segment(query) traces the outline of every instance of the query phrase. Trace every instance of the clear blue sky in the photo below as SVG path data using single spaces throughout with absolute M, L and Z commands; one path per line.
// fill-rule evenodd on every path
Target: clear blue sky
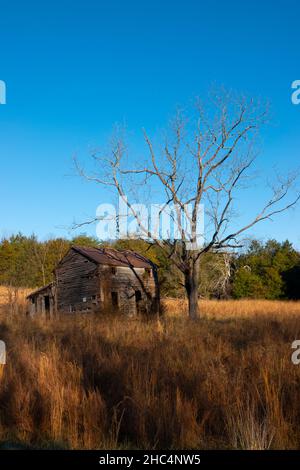
M 37 233 L 40 238 L 52 235 L 68 235 L 63 228 L 94 214 L 97 204 L 103 200 L 103 194 L 96 187 L 87 185 L 74 176 L 71 159 L 73 154 L 88 155 L 90 147 L 104 143 L 115 122 L 126 121 L 128 128 L 137 134 L 143 126 L 151 133 L 164 125 L 178 103 L 187 103 L 193 96 L 205 93 L 213 82 L 253 95 L 268 98 L 273 105 L 274 124 L 265 132 L 261 156 L 265 173 L 275 165 L 280 168 L 291 168 L 299 165 L 300 131 L 300 106 L 291 105 L 291 82 L 300 78 L 300 4 L 296 1 L 202 1 L 190 0 L 114 1 L 89 0 L 40 2 L 0 1 L 0 79 L 7 83 L 7 104 L 0 107 L 0 205 L 1 211 L 0 236 L 21 230 L 25 234 Z M 255 232 L 260 237 L 288 238 L 300 248 L 300 207 L 292 213 L 280 216 L 271 224 L 261 225 Z M 249 202 L 249 207 L 255 204 L 255 193 Z

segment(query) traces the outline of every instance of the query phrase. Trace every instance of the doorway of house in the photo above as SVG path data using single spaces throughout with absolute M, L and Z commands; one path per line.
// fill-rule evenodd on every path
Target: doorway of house
M 43 297 L 45 298 L 44 299 L 45 313 L 47 318 L 51 317 L 50 316 L 50 297 L 51 296 L 47 295 Z
M 136 290 L 135 293 L 136 310 L 136 311 L 138 314 L 141 313 L 141 308 L 142 294 L 140 290 Z
M 118 308 L 119 304 L 118 299 L 118 293 L 116 292 L 111 292 L 111 295 L 112 305 L 114 308 Z

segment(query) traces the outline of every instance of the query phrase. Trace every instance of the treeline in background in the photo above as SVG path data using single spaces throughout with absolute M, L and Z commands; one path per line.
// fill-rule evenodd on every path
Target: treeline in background
M 281 243 L 274 240 L 270 240 L 264 243 L 253 239 L 244 250 L 234 254 L 230 253 L 208 253 L 202 258 L 200 288 L 199 296 L 206 298 L 246 298 L 269 299 L 300 299 L 300 254 L 288 240 Z M 63 238 L 55 238 L 40 242 L 35 235 L 29 237 L 19 234 L 1 239 L 0 244 L 0 285 L 12 287 L 37 288 L 52 281 L 54 268 L 72 245 L 91 246 L 108 246 L 108 244 L 100 244 L 97 239 L 84 235 L 77 236 L 71 240 Z M 158 265 L 162 297 L 184 297 L 183 279 L 181 275 L 162 251 L 156 246 L 150 246 L 142 240 L 120 240 L 109 245 L 117 249 L 132 249 L 146 256 Z

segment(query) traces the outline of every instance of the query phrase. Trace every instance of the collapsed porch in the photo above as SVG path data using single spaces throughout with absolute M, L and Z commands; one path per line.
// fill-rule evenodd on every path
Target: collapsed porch
M 51 317 L 55 311 L 55 300 L 54 283 L 51 283 L 31 293 L 27 298 L 30 302 L 29 309 L 29 313 L 32 317 L 36 314 L 41 314 L 47 317 Z

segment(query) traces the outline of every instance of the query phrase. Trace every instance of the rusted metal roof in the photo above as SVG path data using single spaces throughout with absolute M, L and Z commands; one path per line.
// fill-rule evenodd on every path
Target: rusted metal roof
M 110 248 L 89 248 L 74 246 L 70 248 L 82 255 L 98 264 L 108 265 L 115 266 L 122 266 L 140 268 L 153 268 L 156 266 L 150 260 L 143 256 L 137 253 L 130 250 L 123 250 L 121 251 Z

